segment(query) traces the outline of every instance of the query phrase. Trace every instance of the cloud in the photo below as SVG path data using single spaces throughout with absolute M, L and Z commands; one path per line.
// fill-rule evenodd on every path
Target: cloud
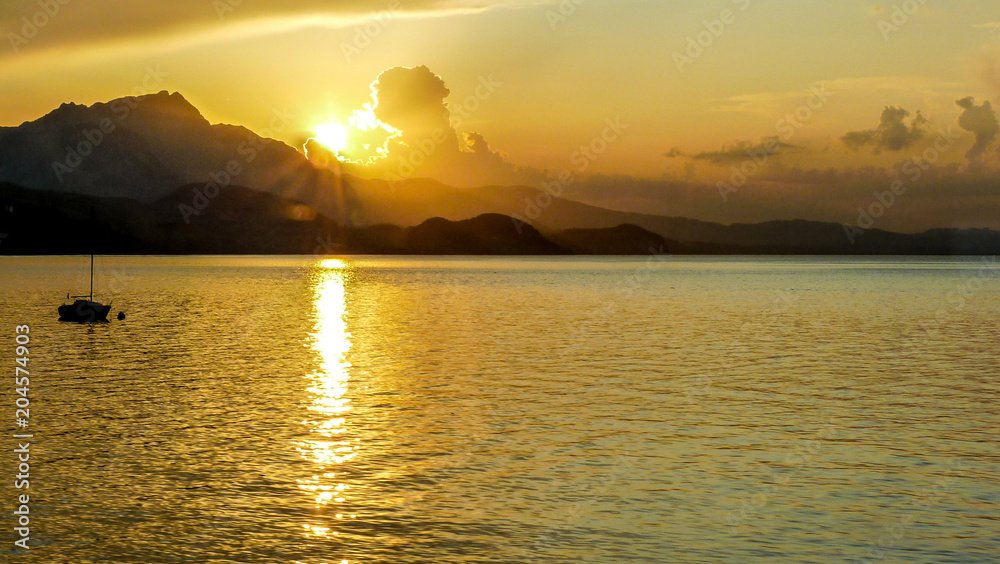
M 548 3 L 544 0 L 501 0 L 489 3 L 466 0 L 420 0 L 372 2 L 368 0 L 300 0 L 292 3 L 275 0 L 205 0 L 201 2 L 136 2 L 132 0 L 94 0 L 81 7 L 73 3 L 58 6 L 59 11 L 50 16 L 52 29 L 31 40 L 32 51 L 59 47 L 68 53 L 74 53 L 84 46 L 120 47 L 122 42 L 133 45 L 147 41 L 161 45 L 168 42 L 166 38 L 189 37 L 204 41 L 206 35 L 223 39 L 234 36 L 271 34 L 309 26 L 344 27 L 365 23 L 377 17 L 433 17 L 472 13 L 491 9 Z M 30 20 L 39 12 L 45 14 L 37 2 L 2 2 L 0 6 L 0 30 L 19 34 L 24 26 L 24 17 Z M 11 49 L 0 50 L 0 59 L 16 55 Z
M 795 146 L 780 141 L 777 136 L 765 137 L 760 143 L 755 144 L 750 141 L 738 141 L 717 151 L 701 152 L 690 157 L 694 160 L 706 161 L 712 164 L 722 166 L 738 163 L 756 158 L 773 156 L 785 149 L 795 148 Z M 668 154 L 665 156 L 679 156 L 683 154 L 679 152 L 675 155 Z
M 450 93 L 443 80 L 424 65 L 415 68 L 395 67 L 382 72 L 371 86 L 374 101 L 373 114 L 378 121 L 400 132 L 402 142 L 412 145 L 422 138 L 431 136 L 438 130 L 443 131 L 450 149 L 457 150 L 457 136 L 450 122 L 450 113 L 445 100 Z
M 993 143 L 1000 131 L 1000 125 L 997 120 L 996 114 L 989 101 L 985 101 L 977 107 L 972 96 L 956 101 L 956 104 L 964 110 L 957 121 L 961 128 L 974 134 L 976 139 L 976 143 L 965 156 L 971 161 L 976 161 L 985 153 L 989 145 Z
M 426 66 L 413 67 L 394 67 L 383 71 L 370 86 L 372 101 L 349 117 L 348 146 L 338 153 L 345 160 L 358 165 L 374 165 L 385 159 L 406 160 L 419 151 L 419 167 L 428 161 L 436 162 L 460 152 L 457 133 L 452 126 L 446 100 L 450 93 L 443 80 Z M 321 150 L 314 144 L 307 143 L 305 147 L 308 157 L 315 151 L 317 164 L 324 165 L 328 162 L 326 151 Z
M 545 171 L 528 167 L 523 167 L 513 164 L 507 155 L 501 151 L 493 149 L 481 134 L 472 131 L 466 137 L 471 156 L 468 160 L 474 170 L 484 171 L 490 178 L 491 183 L 496 184 L 514 183 L 536 185 L 547 178 Z
M 348 147 L 332 158 L 330 152 L 313 142 L 306 142 L 306 154 L 314 164 L 336 168 L 343 166 L 351 173 L 366 177 L 398 181 L 416 177 L 433 179 L 456 186 L 475 186 L 489 184 L 526 184 L 537 185 L 546 178 L 544 171 L 514 165 L 502 152 L 492 149 L 483 134 L 472 132 L 463 137 L 454 127 L 447 101 L 450 91 L 443 79 L 425 66 L 412 67 L 393 67 L 382 72 L 370 86 L 372 102 L 353 113 L 348 135 Z
M 881 116 L 879 126 L 874 129 L 848 132 L 841 139 L 842 143 L 848 148 L 856 151 L 868 145 L 873 145 L 873 154 L 879 154 L 882 150 L 899 151 L 910 146 L 924 136 L 925 131 L 923 127 L 928 122 L 918 110 L 908 127 L 905 120 L 910 115 L 908 111 L 899 106 L 886 106 Z
M 485 159 L 491 161 L 501 162 L 509 164 L 505 155 L 499 151 L 493 150 L 483 136 L 477 132 L 473 132 L 466 136 L 469 148 L 473 154 L 477 156 L 481 159 Z
M 857 150 L 874 140 L 875 136 L 875 130 L 865 130 L 863 131 L 859 131 L 849 132 L 842 137 L 841 140 L 845 146 L 853 150 Z
M 686 157 L 690 156 L 683 152 L 677 147 L 674 147 L 662 155 L 667 158 L 675 158 Z

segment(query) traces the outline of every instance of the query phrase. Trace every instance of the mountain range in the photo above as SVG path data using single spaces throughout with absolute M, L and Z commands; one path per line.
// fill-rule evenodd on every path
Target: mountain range
M 451 187 L 429 179 L 414 178 L 395 183 L 356 177 L 312 163 L 304 154 L 282 142 L 260 136 L 240 126 L 209 123 L 182 95 L 165 91 L 144 96 L 123 98 L 90 106 L 64 104 L 41 118 L 14 127 L 0 127 L 0 236 L 0 254 L 32 254 L 102 252 L 139 253 L 291 253 L 512 254 L 644 254 L 662 252 L 710 254 L 996 254 L 1000 248 L 1000 232 L 983 229 L 935 229 L 914 235 L 875 230 L 851 233 L 838 223 L 787 221 L 727 225 L 690 219 L 610 210 L 581 203 L 526 186 Z

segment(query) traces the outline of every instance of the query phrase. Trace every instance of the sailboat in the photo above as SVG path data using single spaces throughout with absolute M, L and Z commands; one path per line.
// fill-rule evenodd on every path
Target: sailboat
M 77 300 L 72 304 L 65 304 L 58 307 L 59 317 L 59 321 L 68 321 L 82 323 L 88 323 L 98 321 L 107 321 L 107 317 L 112 305 L 106 305 L 93 301 L 94 254 L 91 254 L 90 285 L 90 293 L 86 296 L 73 296 Z M 71 297 L 67 293 L 67 298 Z M 88 299 L 80 299 L 85 297 Z

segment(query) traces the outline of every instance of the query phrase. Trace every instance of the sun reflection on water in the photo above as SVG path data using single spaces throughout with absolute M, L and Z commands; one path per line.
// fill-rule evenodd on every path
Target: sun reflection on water
M 344 472 L 337 467 L 356 456 L 358 447 L 346 438 L 346 414 L 352 409 L 347 395 L 351 364 L 346 361 L 346 355 L 351 346 L 351 336 L 347 329 L 345 281 L 347 275 L 345 262 L 339 259 L 327 259 L 317 263 L 317 280 L 314 299 L 316 326 L 312 338 L 312 346 L 319 356 L 319 368 L 307 377 L 310 386 L 306 387 L 311 399 L 307 407 L 311 417 L 303 422 L 309 433 L 309 438 L 301 442 L 298 449 L 304 458 L 316 464 L 317 473 L 309 478 L 298 480 L 298 487 L 313 496 L 318 517 L 330 504 L 344 504 L 350 486 L 342 481 Z M 330 529 L 329 523 L 311 523 L 303 526 L 308 537 L 317 539 L 328 538 L 339 533 Z M 338 508 L 336 519 L 342 519 L 343 511 Z

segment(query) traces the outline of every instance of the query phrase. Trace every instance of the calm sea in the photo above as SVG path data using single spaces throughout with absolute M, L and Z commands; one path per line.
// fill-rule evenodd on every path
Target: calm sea
M 0 258 L 0 308 L 3 444 L 0 449 L 3 563 L 222 563 L 723 562 L 996 562 L 1000 551 L 1000 262 L 995 258 L 680 258 L 623 259 L 98 257 L 96 294 L 128 319 L 89 327 L 55 321 L 65 293 L 87 293 L 89 261 L 82 257 L 18 258 Z M 15 325 L 30 325 L 30 418 L 26 429 L 15 428 Z M 30 493 L 30 551 L 14 551 L 16 494 Z M 16 490 L 15 432 L 30 432 L 30 490 Z

